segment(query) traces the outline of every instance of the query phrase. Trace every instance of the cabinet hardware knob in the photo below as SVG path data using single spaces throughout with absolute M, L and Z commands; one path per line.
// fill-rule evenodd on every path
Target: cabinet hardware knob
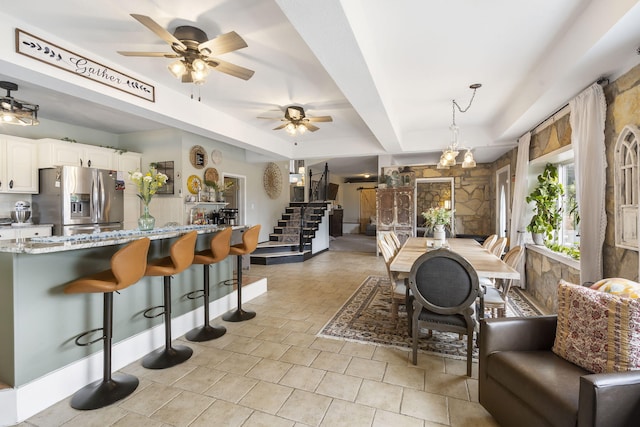
M 13 180 L 10 180 L 9 183 L 9 188 L 13 189 L 11 188 L 13 188 Z
M 89 160 L 88 163 L 88 167 L 91 167 L 91 160 Z

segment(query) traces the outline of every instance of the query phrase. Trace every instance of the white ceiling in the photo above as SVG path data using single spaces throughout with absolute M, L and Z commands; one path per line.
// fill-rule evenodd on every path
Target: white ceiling
M 243 0 L 177 1 L 173 0 L 88 2 L 84 0 L 30 0 L 27 8 L 20 2 L 3 2 L 1 36 L 0 79 L 17 82 L 21 87 L 12 96 L 40 104 L 40 117 L 120 134 L 171 126 L 237 145 L 257 153 L 255 158 L 306 159 L 308 164 L 328 162 L 331 172 L 345 175 L 377 172 L 377 156 L 383 156 L 384 164 L 436 164 L 442 150 L 449 142 L 453 98 L 464 108 L 470 100 L 472 83 L 483 83 L 469 111 L 455 114 L 463 144 L 473 148 L 477 161 L 489 163 L 514 146 L 517 138 L 558 109 L 600 77 L 614 78 L 640 62 L 636 49 L 640 46 L 640 2 L 625 0 L 533 0 L 521 3 L 510 0 L 459 0 L 444 2 L 413 0 L 374 2 L 363 0 Z M 179 25 L 196 25 L 211 37 L 234 30 L 245 39 L 249 47 L 219 56 L 225 60 L 256 71 L 248 82 L 213 71 L 203 87 L 180 83 L 167 72 L 168 59 L 119 56 L 117 50 L 170 52 L 169 46 L 128 14 L 146 14 L 171 32 Z M 15 54 L 13 31 L 16 27 L 156 86 L 155 105 Z M 290 104 L 303 105 L 308 115 L 331 115 L 335 121 L 318 124 L 320 131 L 292 139 L 286 132 L 271 130 L 280 123 L 261 119 L 257 116 L 277 116 Z

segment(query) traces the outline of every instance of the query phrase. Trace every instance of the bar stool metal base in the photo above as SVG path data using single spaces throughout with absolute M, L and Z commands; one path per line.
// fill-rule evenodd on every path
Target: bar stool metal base
M 142 361 L 142 366 L 149 369 L 165 369 L 179 364 L 187 360 L 192 356 L 193 352 L 191 348 L 184 346 L 177 345 L 169 347 L 165 347 L 154 351 L 145 356 Z
M 102 379 L 87 385 L 75 393 L 72 398 L 70 403 L 71 407 L 80 410 L 87 410 L 98 409 L 112 404 L 128 396 L 135 391 L 139 384 L 138 378 L 127 374 L 113 374 L 111 378 L 106 381 Z
M 256 313 L 252 311 L 246 311 L 240 308 L 232 311 L 227 312 L 227 313 L 221 317 L 224 321 L 233 322 L 239 322 L 249 320 L 255 317 Z
M 208 324 L 194 329 L 185 334 L 185 338 L 190 341 L 197 342 L 202 342 L 207 341 L 218 338 L 222 336 L 226 333 L 226 328 L 222 326 L 214 326 Z

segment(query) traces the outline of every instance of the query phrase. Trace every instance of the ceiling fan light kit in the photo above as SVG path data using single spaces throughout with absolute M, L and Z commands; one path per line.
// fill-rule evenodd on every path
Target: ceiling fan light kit
M 288 106 L 285 110 L 285 114 L 283 118 L 263 117 L 259 117 L 257 118 L 272 120 L 279 120 L 286 123 L 281 124 L 272 130 L 278 130 L 283 129 L 292 136 L 301 135 L 309 131 L 314 132 L 320 129 L 310 122 L 331 122 L 333 121 L 331 116 L 324 116 L 310 117 L 306 115 L 303 107 L 299 106 Z
M 459 127 L 456 125 L 455 118 L 456 107 L 460 113 L 465 113 L 471 106 L 478 88 L 479 88 L 483 85 L 477 83 L 470 85 L 470 89 L 473 89 L 473 94 L 466 108 L 462 109 L 455 100 L 452 100 L 452 124 L 450 127 L 452 138 L 451 143 L 443 152 L 437 165 L 437 169 L 448 169 L 457 164 L 457 157 L 461 150 L 466 150 L 463 159 L 462 168 L 470 168 L 477 167 L 471 149 L 472 148 L 459 146 L 458 138 L 459 136 Z
M 39 109 L 38 105 L 30 103 L 26 101 L 17 100 L 11 96 L 11 91 L 18 91 L 18 85 L 12 82 L 0 81 L 0 88 L 6 90 L 7 92 L 5 96 L 0 98 L 0 123 L 5 124 L 10 124 L 26 126 L 39 124 L 37 117 L 37 113 Z
M 251 79 L 255 71 L 237 65 L 226 62 L 210 56 L 223 54 L 247 47 L 247 43 L 234 31 L 220 35 L 209 41 L 206 33 L 200 29 L 192 26 L 178 26 L 172 34 L 147 16 L 135 14 L 130 15 L 167 42 L 174 53 L 152 52 L 139 52 L 119 51 L 120 55 L 128 56 L 178 58 L 167 67 L 172 74 L 184 83 L 204 84 L 211 69 L 245 80 Z

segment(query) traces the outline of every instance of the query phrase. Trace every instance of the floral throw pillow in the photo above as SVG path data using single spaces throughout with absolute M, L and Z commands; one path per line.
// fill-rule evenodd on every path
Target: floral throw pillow
M 640 369 L 640 300 L 620 296 L 569 283 L 561 280 L 558 287 L 558 322 L 553 352 L 565 359 L 594 373 L 626 371 Z

